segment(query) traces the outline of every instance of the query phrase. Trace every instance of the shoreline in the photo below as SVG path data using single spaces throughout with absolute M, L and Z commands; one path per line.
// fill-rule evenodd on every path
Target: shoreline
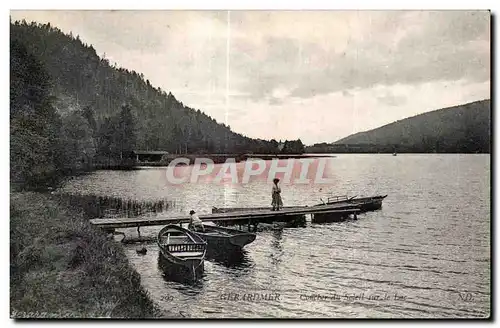
M 158 167 L 169 166 L 172 161 L 181 158 L 189 159 L 189 165 L 194 164 L 195 160 L 203 158 L 212 160 L 216 164 L 223 164 L 229 159 L 234 159 L 236 163 L 242 162 L 251 159 L 260 159 L 265 160 L 280 159 L 278 160 L 287 159 L 321 158 L 334 158 L 337 156 L 326 154 L 193 154 L 167 154 L 161 159 L 151 161 L 131 160 L 125 161 L 123 164 L 118 161 L 107 162 L 97 162 L 92 165 L 92 170 L 136 170 L 145 167 Z M 177 164 L 181 166 L 186 164 Z
M 384 155 L 393 156 L 396 154 L 392 152 L 327 152 L 319 153 L 289 154 L 247 154 L 243 155 L 229 154 L 172 154 L 168 155 L 167 160 L 161 161 L 147 161 L 137 162 L 133 164 L 122 165 L 118 164 L 108 165 L 99 164 L 94 166 L 89 172 L 103 170 L 121 170 L 130 171 L 143 169 L 168 167 L 172 161 L 178 158 L 187 158 L 190 162 L 188 166 L 193 165 L 196 158 L 207 158 L 212 160 L 216 164 L 224 164 L 228 158 L 234 158 L 236 163 L 239 163 L 247 160 L 258 159 L 266 160 L 278 159 L 280 160 L 289 159 L 322 158 L 337 158 L 337 155 Z M 491 155 L 491 153 L 473 153 L 459 152 L 455 153 L 447 152 L 440 153 L 430 152 L 397 152 L 396 155 Z M 175 166 L 185 166 L 185 163 L 180 163 Z
M 85 214 L 54 196 L 35 192 L 11 192 L 10 197 L 10 317 L 15 319 L 40 318 L 176 318 L 173 314 L 163 310 L 152 301 L 149 294 L 141 284 L 141 277 L 129 261 L 121 245 L 108 237 L 99 229 L 92 227 Z

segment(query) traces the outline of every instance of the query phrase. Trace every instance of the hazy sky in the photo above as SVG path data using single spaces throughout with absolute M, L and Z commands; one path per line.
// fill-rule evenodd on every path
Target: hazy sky
M 490 12 L 483 11 L 172 11 L 12 11 L 12 18 L 51 24 L 79 36 L 83 42 L 92 44 L 100 56 L 104 54 L 112 63 L 144 74 L 152 84 L 172 93 L 186 105 L 203 111 L 220 122 L 225 122 L 235 131 L 251 137 L 283 139 L 300 139 L 307 144 L 324 141 L 331 142 L 353 133 L 366 130 L 427 111 L 490 97 Z

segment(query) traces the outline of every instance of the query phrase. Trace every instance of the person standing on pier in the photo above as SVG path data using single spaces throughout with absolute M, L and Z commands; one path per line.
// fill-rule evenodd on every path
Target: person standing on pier
M 188 226 L 190 230 L 201 232 L 204 232 L 203 222 L 201 220 L 194 210 L 191 210 L 190 213 L 190 221 L 189 226 Z
M 277 178 L 276 178 L 272 180 L 274 184 L 272 190 L 272 201 L 273 211 L 277 210 L 278 212 L 283 206 L 282 199 L 280 193 L 281 195 L 281 189 L 278 184 L 280 180 Z

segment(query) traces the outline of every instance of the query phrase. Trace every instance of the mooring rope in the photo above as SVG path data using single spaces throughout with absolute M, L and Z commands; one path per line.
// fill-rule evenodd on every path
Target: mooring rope
M 192 263 L 193 277 L 194 280 L 196 280 L 196 271 L 203 263 L 204 265 L 204 259 L 202 259 L 196 267 L 194 267 L 194 263 Z

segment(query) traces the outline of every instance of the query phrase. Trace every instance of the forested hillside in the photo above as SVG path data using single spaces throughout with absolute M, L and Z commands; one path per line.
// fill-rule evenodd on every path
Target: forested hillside
M 52 179 L 57 177 L 64 164 L 64 155 L 61 151 L 64 147 L 60 134 L 62 127 L 62 122 L 53 105 L 50 93 L 49 77 L 39 61 L 32 55 L 28 53 L 24 45 L 15 40 L 11 40 L 10 45 L 10 135 L 10 175 L 11 183 L 32 186 L 52 185 Z
M 175 153 L 279 153 L 278 141 L 253 139 L 231 131 L 229 126 L 217 123 L 214 119 L 198 110 L 185 106 L 169 92 L 153 87 L 142 74 L 112 65 L 106 58 L 100 58 L 92 46 L 82 43 L 78 36 L 67 35 L 52 25 L 21 22 L 16 22 L 10 24 L 11 62 L 11 175 L 13 182 L 27 182 L 31 175 L 34 184 L 41 183 L 38 179 L 46 180 L 56 172 L 91 169 L 94 163 L 104 161 L 122 163 L 135 149 L 146 150 L 162 150 Z M 299 147 L 292 147 L 303 150 L 303 144 L 298 140 Z M 290 151 L 290 147 L 285 147 L 282 152 Z
M 461 105 L 432 111 L 386 125 L 376 129 L 351 135 L 332 144 L 318 144 L 308 148 L 307 151 L 326 152 L 346 151 L 361 152 L 385 152 L 389 151 L 408 152 L 419 152 L 426 153 L 430 152 L 447 153 L 490 153 L 491 125 L 491 104 L 490 100 L 483 100 Z
M 111 65 L 106 58 L 100 58 L 93 47 L 82 43 L 78 36 L 67 35 L 49 24 L 41 24 L 17 22 L 11 24 L 11 39 L 25 45 L 29 53 L 33 54 L 44 66 L 52 79 L 53 94 L 57 96 L 57 107 L 60 112 L 64 113 L 72 109 L 89 109 L 95 114 L 96 124 L 100 127 L 109 118 L 117 115 L 124 104 L 131 107 L 131 111 L 137 123 L 135 129 L 137 140 L 136 147 L 142 149 L 166 150 L 172 152 L 180 151 L 192 153 L 197 151 L 220 152 L 231 152 L 248 151 L 249 147 L 257 151 L 269 151 L 270 143 L 251 139 L 231 131 L 229 127 L 218 123 L 212 118 L 197 110 L 185 106 L 170 93 L 152 86 L 149 81 L 140 73 Z

